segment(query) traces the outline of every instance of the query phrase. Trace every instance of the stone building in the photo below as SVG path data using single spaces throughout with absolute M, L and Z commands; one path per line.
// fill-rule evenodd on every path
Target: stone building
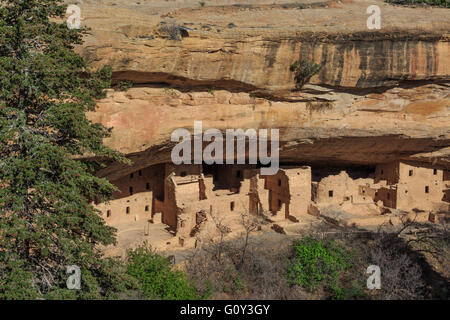
M 259 170 L 255 166 L 241 165 L 198 166 L 197 177 L 191 177 L 184 183 L 179 175 L 180 168 L 169 169 L 173 166 L 168 164 L 166 173 L 170 172 L 166 180 L 167 196 L 163 211 L 163 222 L 175 229 L 181 236 L 187 236 L 198 227 L 198 217 L 212 211 L 220 217 L 229 217 L 236 213 L 248 213 L 256 215 L 264 214 L 272 220 L 290 219 L 294 220 L 307 212 L 311 198 L 311 167 L 291 168 L 281 168 L 276 175 L 268 176 L 260 175 Z
M 366 178 L 352 179 L 346 171 L 342 171 L 336 175 L 330 175 L 320 180 L 320 182 L 315 184 L 314 197 L 314 201 L 319 204 L 334 204 L 341 205 L 345 202 L 348 201 L 352 203 L 366 203 L 374 201 L 375 191 L 373 187 L 374 181 L 372 178 Z
M 141 169 L 111 182 L 119 189 L 114 194 L 115 199 L 107 203 L 96 203 L 108 225 L 118 225 L 140 220 L 165 223 L 177 235 L 181 244 L 192 240 L 197 233 L 203 230 L 212 235 L 217 231 L 210 218 L 212 213 L 217 219 L 224 220 L 231 226 L 239 224 L 239 219 L 243 213 L 264 217 L 268 221 L 279 222 L 287 219 L 296 222 L 304 215 L 310 213 L 312 199 L 319 209 L 337 205 L 345 212 L 360 215 L 383 215 L 383 206 L 408 211 L 416 209 L 428 211 L 436 211 L 448 210 L 450 206 L 450 172 L 426 165 L 402 162 L 395 162 L 377 166 L 374 174 L 363 175 L 349 172 L 358 178 L 352 179 L 346 171 L 335 174 L 324 173 L 317 182 L 312 182 L 311 168 L 307 166 L 299 166 L 281 167 L 275 175 L 263 176 L 255 165 L 216 165 L 196 164 L 186 165 L 160 164 Z
M 414 209 L 427 210 L 436 210 L 442 205 L 442 201 L 444 197 L 444 174 L 443 170 L 424 164 L 418 164 L 403 162 L 394 162 L 392 163 L 384 164 L 377 166 L 375 174 L 375 182 L 380 184 L 375 197 L 375 201 L 381 200 L 385 206 L 406 211 L 410 211 Z
M 113 193 L 114 200 L 104 203 L 96 203 L 96 207 L 101 211 L 104 218 L 108 224 L 115 225 L 135 221 L 142 219 L 150 219 L 155 212 L 158 211 L 158 203 L 162 203 L 164 199 L 164 191 L 163 187 L 164 175 L 164 165 L 156 165 L 136 171 L 111 182 L 118 190 Z
M 450 203 L 450 170 L 445 170 L 444 173 L 443 177 L 444 183 L 444 188 L 443 193 L 444 191 L 443 201 L 447 203 Z M 450 204 L 446 206 L 446 210 L 450 211 Z
M 302 215 L 307 214 L 311 199 L 311 168 L 307 166 L 301 167 L 282 167 L 277 174 L 263 177 L 265 181 L 265 189 L 269 190 L 268 197 L 269 212 L 274 216 L 278 215 L 283 219 L 288 219 L 295 220 Z
M 146 168 L 139 170 L 112 182 L 119 190 L 114 195 L 115 199 L 107 203 L 101 203 L 95 204 L 109 225 L 115 225 L 144 219 L 151 220 L 157 215 L 161 213 L 161 220 L 179 235 L 187 237 L 199 226 L 199 222 L 206 213 L 211 211 L 221 216 L 229 216 L 237 212 L 268 216 L 272 220 L 290 219 L 295 221 L 302 215 L 307 214 L 311 198 L 311 167 L 291 167 L 281 168 L 276 175 L 268 176 L 260 175 L 260 170 L 253 165 L 175 165 L 167 163 Z

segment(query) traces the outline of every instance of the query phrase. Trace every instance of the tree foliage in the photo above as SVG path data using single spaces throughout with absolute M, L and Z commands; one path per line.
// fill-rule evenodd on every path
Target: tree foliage
M 295 240 L 293 245 L 294 253 L 287 271 L 288 280 L 291 284 L 295 284 L 306 288 L 311 291 L 317 289 L 321 283 L 325 283 L 332 293 L 334 298 L 341 298 L 344 296 L 339 281 L 340 276 L 351 267 L 351 255 L 341 246 L 330 240 L 318 240 L 308 237 L 299 240 Z
M 114 187 L 108 181 L 94 175 L 94 163 L 77 160 L 84 154 L 121 161 L 125 161 L 122 155 L 104 146 L 102 140 L 110 135 L 110 129 L 90 122 L 85 116 L 86 112 L 95 110 L 95 99 L 104 97 L 104 89 L 110 85 L 111 68 L 104 68 L 88 76 L 89 71 L 84 59 L 74 51 L 74 46 L 81 44 L 87 29 L 71 30 L 63 23 L 59 23 L 53 18 L 64 18 L 66 7 L 60 0 L 0 0 L 0 298 L 8 299 L 63 298 L 93 298 L 110 297 L 124 281 L 118 267 L 113 260 L 103 259 L 97 245 L 115 244 L 115 229 L 106 225 L 96 209 L 91 204 L 92 199 L 109 200 Z M 76 291 L 66 289 L 66 266 L 75 265 L 81 267 L 82 289 Z
M 146 244 L 133 250 L 129 250 L 127 254 L 127 270 L 128 274 L 137 280 L 141 287 L 141 291 L 146 298 L 151 299 L 178 300 L 190 300 L 202 298 L 193 284 L 188 279 L 185 273 L 179 270 L 172 270 L 171 266 L 168 259 L 156 253 L 153 249 Z
M 308 83 L 311 78 L 322 70 L 322 66 L 315 63 L 311 61 L 305 60 L 297 61 L 292 64 L 290 68 L 290 71 L 295 73 L 294 79 L 296 83 L 296 89 L 298 90 L 302 89 L 305 84 Z

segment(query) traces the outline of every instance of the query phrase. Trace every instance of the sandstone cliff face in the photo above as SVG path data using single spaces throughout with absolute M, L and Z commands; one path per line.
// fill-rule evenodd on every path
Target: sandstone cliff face
M 401 80 L 425 80 L 446 79 L 450 74 L 450 42 L 446 39 L 428 39 L 420 41 L 409 39 L 391 39 L 387 38 L 372 41 L 360 40 L 354 41 L 350 40 L 339 43 L 320 43 L 316 44 L 302 43 L 299 48 L 300 58 L 312 60 L 326 66 L 319 76 L 312 82 L 336 86 L 363 88 L 370 87 L 394 85 Z
M 164 82 L 181 84 L 185 86 L 205 84 L 245 89 L 263 89 L 273 91 L 292 89 L 294 85 L 293 75 L 288 69 L 295 60 L 309 59 L 323 65 L 323 71 L 311 82 L 324 85 L 362 88 L 392 85 L 402 80 L 446 80 L 450 74 L 450 18 L 448 9 L 438 8 L 433 9 L 393 7 L 381 1 L 345 1 L 339 4 L 333 1 L 316 2 L 303 0 L 305 9 L 292 3 L 282 1 L 276 5 L 268 5 L 263 1 L 242 1 L 237 5 L 225 5 L 230 1 L 210 1 L 206 7 L 200 8 L 197 2 L 185 1 L 185 8 L 176 1 L 171 2 L 171 7 L 152 7 L 151 12 L 146 3 L 127 5 L 122 1 L 116 1 L 120 5 L 112 6 L 105 2 L 103 7 L 86 5 L 86 24 L 93 27 L 93 36 L 88 38 L 81 52 L 97 66 L 107 63 L 113 65 L 117 79 L 131 79 L 138 83 Z M 365 9 L 371 4 L 378 4 L 382 9 L 382 29 L 373 31 L 367 29 L 366 22 L 368 15 Z M 160 31 L 161 22 L 183 25 L 189 29 L 181 41 L 171 40 L 169 36 Z
M 223 90 L 204 92 L 182 92 L 174 89 L 160 88 L 133 88 L 125 92 L 110 90 L 107 98 L 99 102 L 97 113 L 89 114 L 92 120 L 114 128 L 112 137 L 107 140 L 108 144 L 129 155 L 135 163 L 134 169 L 170 160 L 171 147 L 170 136 L 175 129 L 185 128 L 193 132 L 194 121 L 202 121 L 203 129 L 216 128 L 223 131 L 228 128 L 256 129 L 273 128 L 280 130 L 280 160 L 285 163 L 374 164 L 405 158 L 422 152 L 434 152 L 450 145 L 450 98 L 448 85 L 431 84 L 412 88 L 394 88 L 378 94 L 370 93 L 362 96 L 348 93 L 328 91 L 313 94 L 315 97 L 331 101 L 325 108 L 323 102 L 298 102 L 272 101 L 251 96 L 247 93 L 233 93 Z M 104 170 L 102 174 L 118 177 L 129 172 L 130 168 L 113 165 Z M 441 162 L 446 158 L 445 154 L 436 156 Z M 429 161 L 429 155 L 420 160 Z
M 228 40 L 215 38 L 201 39 L 193 35 L 181 42 L 154 40 L 143 48 L 132 51 L 117 51 L 112 48 L 86 48 L 83 54 L 88 57 L 104 57 L 98 64 L 108 63 L 116 66 L 117 72 L 114 76 L 116 80 L 130 79 L 137 83 L 151 83 L 164 82 L 186 86 L 211 85 L 228 88 L 251 90 L 262 89 L 276 91 L 294 89 L 294 75 L 289 70 L 290 65 L 297 60 L 311 60 L 324 66 L 320 74 L 312 79 L 312 83 L 334 86 L 362 88 L 393 85 L 402 80 L 444 80 L 450 75 L 450 43 L 448 39 L 432 38 L 421 41 L 406 39 L 412 35 L 405 35 L 405 39 L 394 39 L 384 38 L 368 41 L 361 39 L 355 40 L 345 39 L 334 42 L 312 42 L 301 39 L 265 39 L 261 38 Z
M 135 162 L 133 169 L 111 165 L 100 174 L 110 176 L 117 176 L 147 165 L 170 160 L 170 133 L 178 127 L 192 129 L 194 120 L 203 121 L 204 129 L 211 128 L 275 128 L 280 129 L 281 162 L 373 164 L 411 157 L 421 161 L 431 161 L 447 167 L 450 142 L 450 92 L 448 84 L 450 77 L 450 9 L 406 8 L 390 6 L 381 1 L 304 1 L 300 4 L 287 1 L 278 2 L 259 0 L 241 1 L 239 6 L 225 0 L 210 1 L 202 8 L 197 1 L 140 1 L 140 5 L 119 1 L 86 1 L 81 5 L 85 24 L 94 29 L 79 51 L 96 67 L 106 64 L 113 65 L 115 82 L 125 79 L 132 80 L 136 86 L 127 92 L 110 92 L 107 98 L 99 102 L 99 110 L 90 116 L 92 120 L 114 127 L 113 136 L 106 142 L 129 155 Z M 294 61 L 303 59 L 312 60 L 323 65 L 323 69 L 302 92 L 293 92 L 294 80 L 289 68 Z M 380 5 L 382 12 L 382 30 L 370 31 L 366 29 L 366 8 L 372 4 Z M 161 22 L 172 22 L 190 28 L 180 41 L 172 40 L 160 30 Z M 327 101 L 327 109 L 319 106 Z

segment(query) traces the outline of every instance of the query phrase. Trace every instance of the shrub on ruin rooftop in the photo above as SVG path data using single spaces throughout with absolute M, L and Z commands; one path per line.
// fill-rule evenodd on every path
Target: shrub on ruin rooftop
M 302 89 L 305 84 L 309 82 L 312 77 L 317 74 L 322 70 L 322 66 L 311 61 L 305 60 L 297 61 L 292 64 L 290 68 L 290 71 L 295 73 L 294 79 L 296 83 L 295 87 L 298 90 Z
M 128 250 L 126 259 L 127 269 L 127 273 L 138 281 L 142 293 L 145 298 L 150 299 L 177 300 L 193 300 L 202 298 L 193 284 L 188 279 L 185 273 L 179 270 L 173 270 L 169 261 L 167 258 L 159 254 L 148 245 L 145 244 L 137 248 Z

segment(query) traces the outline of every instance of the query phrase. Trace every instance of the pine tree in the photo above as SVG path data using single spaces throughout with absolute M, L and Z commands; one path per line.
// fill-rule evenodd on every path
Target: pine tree
M 0 299 L 80 298 L 84 299 L 108 297 L 121 286 L 119 268 L 113 260 L 104 258 L 98 249 L 99 245 L 115 244 L 115 229 L 106 225 L 96 209 L 91 204 L 91 200 L 108 201 L 115 188 L 105 179 L 96 177 L 94 173 L 97 163 L 78 160 L 85 154 L 100 159 L 112 159 L 116 161 L 126 161 L 122 155 L 104 146 L 102 140 L 110 135 L 110 129 L 91 122 L 85 116 L 86 112 L 95 110 L 95 100 L 104 96 L 104 89 L 110 85 L 111 68 L 104 68 L 96 72 L 90 72 L 86 63 L 74 50 L 74 46 L 82 43 L 83 36 L 88 33 L 88 29 L 70 30 L 64 22 L 59 22 L 65 15 L 66 7 L 61 0 L 0 0 Z M 67 277 L 66 268 L 72 265 L 81 267 L 81 290 L 69 290 L 66 286 Z

